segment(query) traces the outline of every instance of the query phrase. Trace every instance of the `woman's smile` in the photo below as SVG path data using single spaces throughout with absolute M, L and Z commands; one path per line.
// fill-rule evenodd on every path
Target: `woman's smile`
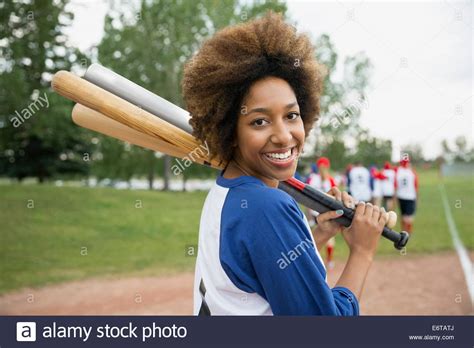
M 262 154 L 264 160 L 277 169 L 291 167 L 297 159 L 299 153 L 296 145 L 292 147 L 284 149 L 275 150 L 268 152 Z

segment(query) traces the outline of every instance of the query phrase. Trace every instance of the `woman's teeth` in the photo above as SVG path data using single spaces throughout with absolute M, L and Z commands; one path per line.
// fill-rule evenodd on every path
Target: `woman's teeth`
M 289 158 L 290 157 L 292 153 L 292 149 L 289 149 L 287 152 L 283 153 L 267 153 L 264 155 L 271 159 L 281 160 L 285 160 Z

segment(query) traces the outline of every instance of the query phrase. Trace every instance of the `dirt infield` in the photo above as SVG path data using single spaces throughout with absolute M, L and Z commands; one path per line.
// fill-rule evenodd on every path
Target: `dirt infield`
M 180 275 L 161 277 L 101 278 L 67 283 L 35 289 L 26 289 L 0 296 L 0 314 L 5 315 L 185 315 L 192 314 L 192 295 L 193 273 L 185 273 Z M 361 303 L 361 315 L 460 315 L 473 313 L 465 281 L 457 256 L 453 251 L 434 255 L 402 256 L 387 258 L 380 257 L 376 259 L 369 273 Z M 328 283 L 333 286 L 343 268 L 343 263 L 339 262 L 328 275 Z

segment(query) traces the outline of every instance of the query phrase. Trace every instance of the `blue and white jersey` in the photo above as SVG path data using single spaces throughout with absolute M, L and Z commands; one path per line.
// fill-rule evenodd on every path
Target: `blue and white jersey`
M 196 262 L 194 289 L 194 314 L 215 315 L 359 315 L 359 305 L 355 296 L 349 289 L 342 287 L 329 288 L 326 279 L 326 270 L 317 249 L 308 223 L 295 200 L 285 192 L 268 186 L 255 177 L 243 176 L 232 179 L 223 178 L 222 171 L 205 200 L 200 223 L 198 255 Z

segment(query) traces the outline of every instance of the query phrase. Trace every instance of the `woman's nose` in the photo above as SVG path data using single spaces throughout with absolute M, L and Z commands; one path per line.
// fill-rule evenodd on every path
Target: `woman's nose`
M 289 125 L 284 122 L 279 122 L 274 124 L 272 131 L 271 141 L 276 144 L 286 145 L 289 144 L 293 136 L 290 130 Z

